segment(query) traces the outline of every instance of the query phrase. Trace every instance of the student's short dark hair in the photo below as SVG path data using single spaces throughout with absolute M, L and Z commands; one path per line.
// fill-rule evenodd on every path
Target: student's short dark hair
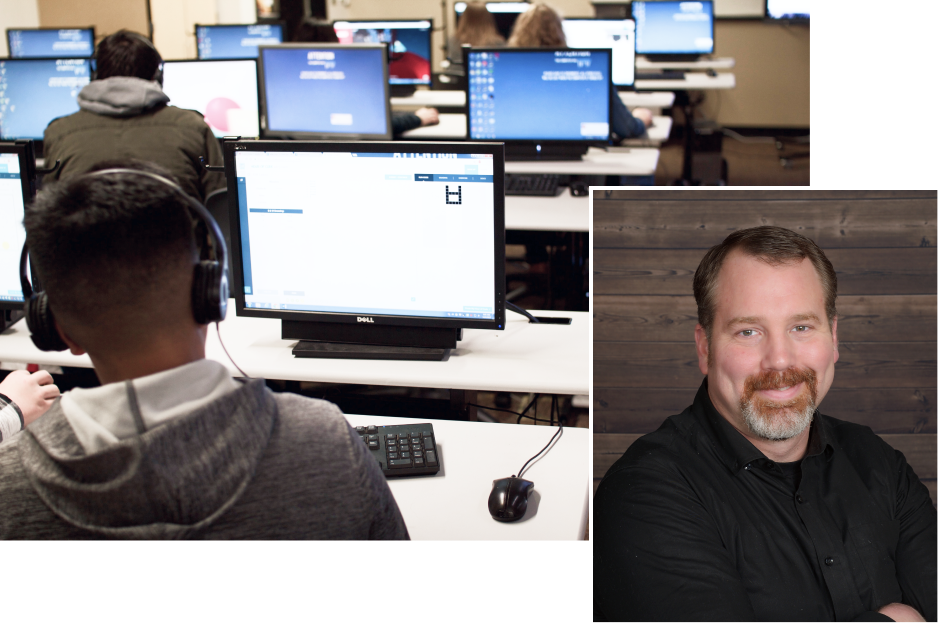
M 293 39 L 294 42 L 335 43 L 339 43 L 339 40 L 331 22 L 309 19 L 298 25 L 295 31 Z
M 191 269 L 197 255 L 192 216 L 184 199 L 167 184 L 135 174 L 111 174 L 100 176 L 77 176 L 46 186 L 26 212 L 24 222 L 30 256 L 54 314 L 94 323 L 97 311 L 123 307 L 129 309 L 151 297 L 154 292 L 167 289 L 169 282 L 179 282 L 182 269 L 187 263 Z M 125 162 L 122 167 L 130 166 L 170 178 L 163 169 L 153 164 L 143 165 Z
M 95 56 L 96 62 L 96 79 L 103 79 L 116 76 L 135 77 L 152 81 L 163 59 L 156 49 L 143 35 L 125 30 L 121 30 L 101 40 L 98 45 Z
M 757 258 L 771 265 L 799 262 L 806 258 L 810 260 L 820 280 L 824 295 L 826 313 L 829 323 L 833 324 L 836 317 L 837 277 L 832 265 L 822 250 L 810 239 L 786 228 L 773 226 L 759 226 L 736 231 L 726 237 L 724 241 L 710 249 L 701 261 L 694 276 L 693 287 L 698 310 L 698 322 L 710 337 L 716 309 L 715 294 L 716 285 L 723 262 L 731 252 L 740 251 L 749 256 Z

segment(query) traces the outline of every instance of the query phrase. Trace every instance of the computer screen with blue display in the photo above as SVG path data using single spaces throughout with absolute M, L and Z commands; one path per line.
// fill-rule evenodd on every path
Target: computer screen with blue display
M 565 19 L 562 24 L 568 47 L 576 48 L 608 48 L 612 50 L 612 82 L 617 86 L 628 87 L 634 85 L 635 55 L 635 25 L 633 20 L 627 19 Z
M 9 52 L 10 58 L 88 58 L 94 55 L 94 28 L 73 28 L 71 29 L 7 29 Z
M 86 59 L 0 59 L 0 115 L 0 139 L 42 139 L 45 128 L 53 119 L 73 113 L 79 110 L 76 98 L 79 92 L 90 80 L 90 62 Z
M 609 138 L 609 110 L 611 83 L 611 49 L 588 50 L 472 49 L 467 53 L 469 137 L 474 140 L 545 140 L 606 142 Z
M 257 58 L 259 45 L 275 45 L 283 42 L 283 26 L 279 24 L 244 24 L 242 25 L 196 25 L 197 53 L 198 59 L 222 59 Z
M 9 144 L 0 144 L 0 309 L 11 303 L 22 303 L 23 295 L 19 275 L 20 256 L 25 240 L 25 231 L 23 225 L 24 212 L 27 199 L 24 194 L 23 175 L 20 154 Z
M 182 108 L 200 111 L 216 137 L 230 136 L 257 137 L 259 133 L 259 106 L 258 99 L 257 62 L 254 58 L 233 60 L 207 60 L 165 61 L 163 72 L 163 91 L 170 99 L 170 104 Z
M 261 47 L 259 61 L 260 82 L 267 136 L 282 137 L 391 139 L 391 131 L 388 95 L 386 45 L 382 44 L 289 44 L 280 47 Z
M 456 328 L 504 329 L 504 255 L 503 150 L 501 144 L 469 143 L 295 142 L 242 140 L 224 143 L 228 188 L 236 193 L 230 205 L 237 314 L 283 319 L 282 337 L 314 340 L 322 338 L 290 334 L 288 323 L 310 324 L 319 333 L 324 329 L 379 334 L 371 343 L 398 345 L 387 337 L 403 332 L 444 333 L 454 346 Z
M 431 40 L 432 24 L 431 20 L 388 20 L 386 21 L 335 21 L 333 27 L 340 43 L 344 44 L 357 43 L 385 43 L 389 45 L 389 84 L 420 85 L 431 85 Z
M 766 0 L 766 14 L 768 18 L 779 20 L 802 21 L 810 21 L 811 4 L 811 0 Z
M 685 1 L 647 1 L 635 0 L 632 4 L 632 12 L 636 25 L 636 50 L 638 54 L 675 54 L 692 55 L 712 54 L 714 50 L 713 2 L 709 0 Z

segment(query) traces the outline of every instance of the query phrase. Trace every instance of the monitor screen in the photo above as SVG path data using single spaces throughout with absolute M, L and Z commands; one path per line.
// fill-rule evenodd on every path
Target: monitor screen
M 635 0 L 632 4 L 632 12 L 636 25 L 636 52 L 640 54 L 712 54 L 714 49 L 713 2 L 709 0 L 685 1 L 647 1 Z
M 197 53 L 198 59 L 224 59 L 257 58 L 259 45 L 276 45 L 283 42 L 283 24 L 245 24 L 243 25 L 196 25 Z
M 163 73 L 163 91 L 170 99 L 170 104 L 185 109 L 191 109 L 201 112 L 216 137 L 228 136 L 259 137 L 259 121 L 257 63 L 255 59 L 234 60 L 196 61 L 165 61 Z
M 766 13 L 769 18 L 775 19 L 801 21 L 810 21 L 811 0 L 766 0 Z
M 339 21 L 332 24 L 340 44 L 359 43 L 386 43 L 389 47 L 389 84 L 431 85 L 431 42 L 432 20 L 414 20 L 410 21 Z
M 467 53 L 467 93 L 469 137 L 473 140 L 487 139 L 504 140 L 549 140 L 605 142 L 609 139 L 609 113 L 611 82 L 611 51 L 607 49 L 584 50 L 574 49 L 470 49 Z
M 260 48 L 259 71 L 267 136 L 329 138 L 391 139 L 387 76 L 386 44 L 289 44 L 281 46 Z
M 486 8 L 494 17 L 497 29 L 505 39 L 509 38 L 518 15 L 529 9 L 531 5 L 527 2 L 486 2 Z M 467 3 L 463 2 L 455 2 L 454 6 L 455 12 L 455 23 L 457 28 L 458 21 L 466 9 Z
M 633 20 L 627 19 L 564 19 L 563 27 L 567 45 L 573 48 L 610 48 L 612 52 L 612 79 L 614 84 L 621 86 L 632 86 L 634 82 L 635 56 L 635 25 Z
M 75 28 L 73 29 L 8 29 L 7 34 L 9 49 L 9 57 L 14 58 L 91 58 L 94 53 L 94 28 Z
M 503 328 L 503 230 L 503 150 L 500 144 L 268 142 L 226 142 L 228 189 L 237 191 L 235 202 L 230 195 L 235 293 L 239 314 L 298 319 L 319 315 L 324 321 L 343 322 L 354 316 L 369 317 L 370 323 L 449 327 Z
M 10 144 L 0 144 L 0 306 L 11 303 L 22 303 L 23 295 L 19 275 L 20 256 L 25 240 L 25 231 L 23 226 L 24 210 L 29 199 L 26 192 L 29 188 L 23 178 L 24 165 L 21 161 L 24 147 Z
M 88 59 L 24 59 L 6 60 L 0 59 L 0 128 L 0 139 L 42 139 L 45 128 L 53 119 L 73 113 L 79 110 L 76 98 L 79 92 L 90 80 L 90 63 Z

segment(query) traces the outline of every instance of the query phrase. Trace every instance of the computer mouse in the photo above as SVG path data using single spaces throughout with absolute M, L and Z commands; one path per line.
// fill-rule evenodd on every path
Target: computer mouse
M 706 74 L 711 77 L 716 77 L 717 75 L 717 73 L 712 68 L 707 70 Z
M 512 522 L 520 519 L 525 515 L 529 497 L 534 488 L 534 483 L 515 476 L 495 480 L 488 501 L 488 508 L 491 515 L 495 520 L 502 522 Z

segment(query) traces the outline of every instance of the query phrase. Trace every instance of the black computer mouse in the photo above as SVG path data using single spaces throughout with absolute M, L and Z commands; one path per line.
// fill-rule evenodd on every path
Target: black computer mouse
M 518 477 L 514 476 L 493 481 L 492 490 L 488 499 L 488 508 L 491 515 L 494 519 L 503 522 L 512 522 L 520 519 L 525 515 L 529 497 L 534 488 L 534 483 Z

